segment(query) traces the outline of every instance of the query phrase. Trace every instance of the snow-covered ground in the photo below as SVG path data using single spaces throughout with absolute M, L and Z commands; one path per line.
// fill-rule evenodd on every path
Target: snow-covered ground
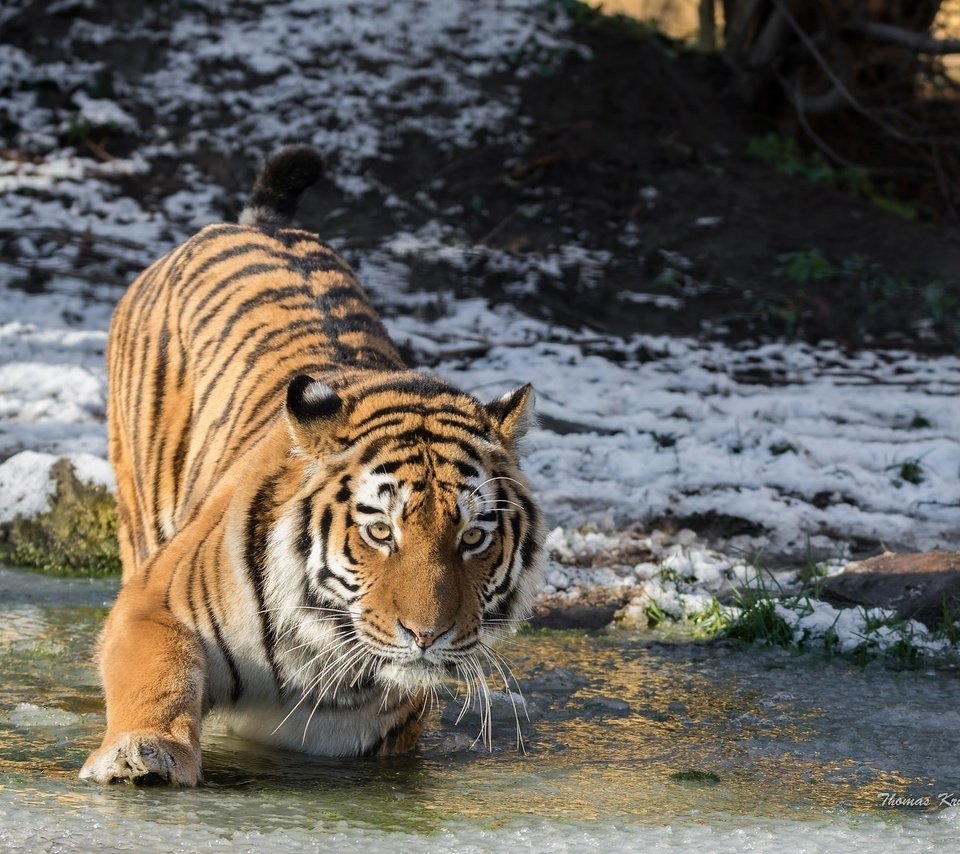
M 349 203 L 402 213 L 409 196 L 372 178 L 369 163 L 393 156 L 403 131 L 413 129 L 455 154 L 486 138 L 522 138 L 525 125 L 511 82 L 579 47 L 570 38 L 567 21 L 550 4 L 528 1 L 313 0 L 237 6 L 225 24 L 219 0 L 191 3 L 169 26 L 146 5 L 141 20 L 123 22 L 124 38 L 154 59 L 110 69 L 109 99 L 90 85 L 106 68 L 95 47 L 118 39 L 117 26 L 98 18 L 88 0 L 62 0 L 57 10 L 89 10 L 63 27 L 62 52 L 30 52 L 0 43 L 0 110 L 18 130 L 0 154 L 0 460 L 0 482 L 21 481 L 25 460 L 19 451 L 105 456 L 103 351 L 110 312 L 130 275 L 204 224 L 237 207 L 239 196 L 193 162 L 254 162 L 286 141 L 312 141 L 326 153 L 331 178 Z M 541 277 L 575 275 L 586 286 L 603 276 L 608 257 L 565 242 L 550 254 L 512 253 L 464 243 L 438 212 L 427 226 L 399 227 L 374 246 L 355 247 L 348 232 L 324 235 L 354 263 L 395 336 L 435 371 L 484 398 L 527 380 L 534 383 L 545 425 L 529 438 L 525 468 L 552 524 L 564 527 L 556 542 L 585 526 L 612 532 L 671 517 L 682 527 L 714 526 L 717 546 L 736 564 L 747 552 L 799 559 L 808 553 L 837 558 L 865 544 L 914 549 L 960 546 L 960 358 L 923 358 L 907 352 L 843 352 L 839 347 L 778 344 L 739 346 L 654 336 L 619 339 L 537 321 L 508 306 L 443 295 L 444 312 L 427 321 L 421 308 L 438 297 L 418 290 L 413 265 L 427 263 L 468 274 L 474 260 L 513 278 L 516 292 L 530 294 Z M 71 145 L 69 129 L 99 126 L 139 137 L 133 155 L 99 158 L 94 147 Z M 653 302 L 638 270 L 636 287 L 621 296 L 631 303 Z M 0 29 L 27 5 L 15 0 L 0 10 Z M 479 84 L 494 76 L 508 78 L 492 99 Z M 133 178 L 153 178 L 141 197 L 125 190 Z M 71 97 L 54 106 L 43 94 L 53 84 Z

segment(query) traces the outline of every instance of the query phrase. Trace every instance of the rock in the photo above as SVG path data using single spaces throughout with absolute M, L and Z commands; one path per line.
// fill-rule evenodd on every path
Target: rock
M 115 500 L 107 484 L 110 480 L 105 461 L 85 455 L 58 459 L 50 455 L 25 452 L 5 461 L 0 467 L 0 496 L 6 512 L 0 515 L 0 560 L 12 566 L 36 569 L 59 575 L 99 575 L 120 573 Z
M 601 587 L 593 589 L 577 589 L 563 593 L 548 595 L 542 593 L 534 604 L 529 622 L 533 628 L 563 629 L 582 629 L 593 630 L 607 627 L 613 621 L 615 613 L 625 605 L 636 593 L 636 588 L 630 584 L 616 587 Z
M 622 717 L 631 715 L 631 708 L 628 702 L 616 697 L 596 696 L 587 700 L 584 705 L 585 709 L 599 716 Z
M 530 622 L 533 628 L 597 630 L 606 627 L 612 622 L 618 607 L 616 604 L 608 605 L 567 605 L 552 603 L 550 605 L 538 603 L 534 607 Z
M 821 598 L 836 605 L 858 605 L 895 610 L 902 618 L 918 620 L 932 630 L 944 621 L 945 607 L 952 620 L 960 617 L 960 553 L 932 551 L 922 553 L 902 554 L 886 553 L 866 560 L 848 564 L 840 574 L 825 579 L 821 584 Z

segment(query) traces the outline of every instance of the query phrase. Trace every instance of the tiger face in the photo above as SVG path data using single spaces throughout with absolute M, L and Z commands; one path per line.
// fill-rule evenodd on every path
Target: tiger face
M 286 411 L 296 450 L 316 470 L 298 498 L 302 516 L 298 538 L 304 555 L 305 585 L 314 601 L 349 616 L 349 629 L 360 657 L 375 662 L 375 678 L 383 685 L 409 691 L 434 685 L 446 674 L 465 667 L 499 636 L 511 630 L 529 607 L 540 581 L 541 522 L 517 464 L 517 444 L 533 419 L 533 392 L 527 385 L 486 406 L 437 380 L 409 372 L 337 389 L 304 376 L 290 384 Z

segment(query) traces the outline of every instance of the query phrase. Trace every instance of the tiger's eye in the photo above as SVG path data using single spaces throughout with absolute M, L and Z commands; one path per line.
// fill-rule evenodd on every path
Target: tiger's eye
M 380 542 L 386 542 L 392 539 L 392 530 L 390 526 L 383 522 L 373 522 L 367 526 L 366 530 L 373 539 Z
M 467 530 L 462 534 L 461 540 L 464 545 L 471 546 L 477 545 L 484 538 L 484 530 L 480 528 L 475 527 Z

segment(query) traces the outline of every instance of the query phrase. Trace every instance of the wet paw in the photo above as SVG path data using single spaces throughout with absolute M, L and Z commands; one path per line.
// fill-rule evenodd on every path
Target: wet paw
M 152 733 L 133 732 L 122 734 L 110 740 L 89 756 L 80 772 L 80 778 L 104 784 L 129 782 L 140 785 L 196 786 L 200 779 L 199 750 L 177 740 Z

